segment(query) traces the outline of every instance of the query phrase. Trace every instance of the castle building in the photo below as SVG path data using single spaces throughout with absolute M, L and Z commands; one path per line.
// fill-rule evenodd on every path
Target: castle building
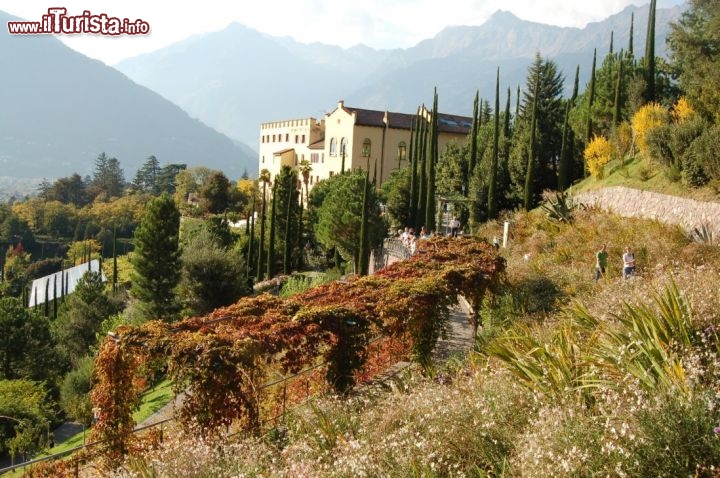
M 336 108 L 319 121 L 313 117 L 299 119 L 269 122 L 261 124 L 259 148 L 259 170 L 268 169 L 273 179 L 279 173 L 282 166 L 287 165 L 296 169 L 304 159 L 309 161 L 311 169 L 308 180 L 309 188 L 321 181 L 341 172 L 344 166 L 345 170 L 364 168 L 369 164 L 372 172 L 376 167 L 379 186 L 393 171 L 407 165 L 411 133 L 417 115 L 411 114 L 346 107 L 343 101 L 339 101 Z M 450 142 L 463 143 L 470 131 L 473 118 L 441 113 L 438 117 L 438 148 L 441 153 Z M 422 117 L 429 119 L 432 112 L 424 108 L 419 111 Z

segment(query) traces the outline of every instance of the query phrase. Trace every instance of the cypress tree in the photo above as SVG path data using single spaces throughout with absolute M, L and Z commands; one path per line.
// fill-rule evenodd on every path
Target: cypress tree
M 303 220 L 304 210 L 303 201 L 299 199 L 298 208 L 299 208 L 298 213 L 297 240 L 297 250 L 301 252 L 297 255 L 298 259 L 297 264 L 297 269 L 300 270 L 304 267 L 303 256 L 302 252 L 305 245 L 303 239 L 304 232 L 303 229 Z
M 421 125 L 419 160 L 418 189 L 417 213 L 415 220 L 415 227 L 419 228 L 423 223 L 425 219 L 425 207 L 427 199 L 427 149 L 428 123 L 426 118 L 423 118 Z
M 621 123 L 622 103 L 622 88 L 623 84 L 624 64 L 624 54 L 622 49 L 619 56 L 619 68 L 616 83 L 614 102 L 613 117 L 613 128 L 617 127 Z
M 655 62 L 655 26 L 656 4 L 656 0 L 651 0 L 649 10 L 647 30 L 645 56 L 645 79 L 646 83 L 645 98 L 646 102 L 651 102 L 655 100 L 656 93 L 655 76 L 656 67 Z
M 614 31 L 611 31 L 610 45 L 609 50 L 609 55 L 612 55 L 614 50 Z
M 284 240 L 283 263 L 283 271 L 285 274 L 289 274 L 291 270 L 292 242 L 291 231 L 292 233 L 293 198 L 295 191 L 296 191 L 292 184 L 288 184 L 287 201 L 285 215 L 286 219 L 285 223 Z M 294 176 L 289 174 L 288 179 L 288 183 L 292 183 Z
M 434 88 L 434 94 L 433 107 L 430 130 L 430 153 L 428 163 L 427 194 L 425 223 L 427 231 L 434 231 L 436 227 L 436 221 L 435 176 L 436 165 L 438 161 L 438 117 L 439 113 L 438 108 L 438 99 L 437 88 Z
M 570 111 L 573 107 L 578 94 L 579 78 L 579 65 L 577 65 L 572 96 L 566 105 L 565 118 L 564 117 L 561 151 L 558 169 L 558 190 L 563 191 L 569 187 L 572 181 L 572 156 L 571 135 L 573 134 L 569 124 L 569 115 Z
M 118 270 L 116 248 L 116 244 L 117 240 L 116 235 L 116 226 L 113 229 L 113 245 L 112 249 L 113 261 L 113 269 L 112 288 L 113 294 L 117 294 L 118 282 Z
M 493 151 L 491 163 L 489 183 L 488 194 L 488 218 L 491 219 L 495 218 L 497 214 L 497 184 L 499 153 L 499 132 L 500 126 L 499 103 L 499 68 L 498 66 L 496 77 L 494 130 L 493 141 Z
M 591 73 L 589 90 L 588 99 L 588 113 L 586 131 L 586 144 L 590 144 L 592 140 L 593 131 L 592 116 L 592 110 L 594 101 L 595 91 L 596 62 L 596 48 L 594 52 Z M 587 168 L 585 164 L 583 158 L 583 167 L 584 175 L 587 176 Z
M 409 216 L 406 220 L 405 227 L 415 222 L 417 215 L 418 195 L 419 191 L 418 184 L 419 164 L 420 138 L 421 118 L 419 114 L 415 114 L 414 137 L 414 144 L 412 149 L 411 162 L 411 180 L 410 193 Z
M 473 105 L 473 118 L 470 139 L 470 158 L 468 172 L 468 177 L 471 177 L 476 163 L 477 163 L 477 142 L 479 127 L 478 123 L 479 119 L 479 92 L 477 89 Z
M 254 232 L 255 216 L 256 196 L 254 193 L 253 196 L 251 206 L 250 216 L 248 220 L 249 222 L 247 227 L 250 231 L 249 236 L 247 258 L 247 278 L 253 277 L 253 267 L 255 263 L 253 260 L 254 252 L 254 245 L 255 239 Z
M 629 56 L 631 56 L 632 58 L 633 52 L 633 46 L 634 24 L 634 12 L 632 12 L 631 15 L 631 22 L 629 34 L 628 52 Z
M 369 271 L 369 259 L 368 226 L 369 214 L 368 208 L 369 195 L 368 191 L 370 187 L 369 182 L 369 164 L 368 164 L 363 185 L 363 191 L 362 208 L 358 254 L 357 273 L 360 275 L 367 275 Z
M 145 319 L 160 319 L 168 322 L 175 320 L 180 309 L 180 304 L 176 297 L 176 288 L 180 280 L 181 272 L 179 238 L 180 214 L 171 196 L 164 192 L 162 195 L 149 201 L 141 221 L 134 234 L 135 248 L 132 257 L 133 270 L 131 294 L 139 303 L 139 308 Z
M 44 312 L 44 315 L 46 318 L 49 317 L 49 308 L 50 304 L 49 293 L 49 288 L 50 278 L 46 279 L 45 290 Z
M 53 279 L 53 319 L 57 319 L 58 302 L 57 299 L 57 274 L 54 274 Z
M 264 276 L 264 256 L 265 228 L 267 200 L 266 194 L 267 184 L 270 180 L 270 172 L 266 169 L 262 169 L 259 180 L 263 182 L 263 191 L 260 221 L 260 232 L 257 268 L 256 269 L 258 277 L 258 281 L 262 281 Z
M 277 198 L 278 180 L 276 175 L 272 190 L 272 206 L 270 222 L 270 227 L 268 243 L 267 275 L 267 279 L 272 279 L 275 274 L 275 250 L 276 216 L 278 197 Z
M 535 88 L 533 102 L 533 107 L 531 123 L 531 131 L 525 183 L 524 194 L 524 207 L 527 212 L 533 207 L 534 197 L 533 185 L 534 181 L 535 155 L 535 151 L 537 114 L 540 80 L 540 71 L 538 68 L 536 75 Z
M 520 107 L 520 94 L 521 90 L 519 85 L 518 84 L 517 91 L 516 103 L 515 112 L 515 118 L 517 118 L 519 117 Z

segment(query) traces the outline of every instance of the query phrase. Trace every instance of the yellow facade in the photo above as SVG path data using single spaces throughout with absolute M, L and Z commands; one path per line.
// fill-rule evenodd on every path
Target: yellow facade
M 332 112 L 326 114 L 320 123 L 313 118 L 265 123 L 261 127 L 260 156 L 259 170 L 267 168 L 274 178 L 284 164 L 296 167 L 304 158 L 311 162 L 309 186 L 310 190 L 318 182 L 341 172 L 344 157 L 345 169 L 365 169 L 368 163 L 372 174 L 376 170 L 379 185 L 386 180 L 391 172 L 406 165 L 410 148 L 410 137 L 415 115 L 346 107 L 341 100 Z M 443 151 L 450 142 L 461 144 L 466 140 L 471 124 L 472 118 L 442 114 L 439 117 L 438 151 Z M 431 113 L 424 109 L 421 114 L 428 119 Z M 297 134 L 300 140 L 303 136 L 307 141 L 294 142 Z

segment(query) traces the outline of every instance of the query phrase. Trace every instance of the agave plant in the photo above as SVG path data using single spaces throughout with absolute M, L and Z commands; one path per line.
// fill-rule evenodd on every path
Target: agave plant
M 711 245 L 716 245 L 717 243 L 715 233 L 712 227 L 707 223 L 703 223 L 698 227 L 694 228 L 691 237 L 696 241 L 704 244 Z
M 573 210 L 578 207 L 569 195 L 562 191 L 554 193 L 554 198 L 550 197 L 547 199 L 546 203 L 541 206 L 543 210 L 547 212 L 547 217 L 562 222 L 571 222 Z

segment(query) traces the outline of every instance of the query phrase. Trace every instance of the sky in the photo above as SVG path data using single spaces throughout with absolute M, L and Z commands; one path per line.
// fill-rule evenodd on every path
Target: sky
M 111 65 L 123 59 L 156 50 L 194 35 L 221 30 L 233 21 L 274 36 L 289 36 L 302 43 L 321 42 L 346 48 L 362 43 L 375 48 L 407 48 L 435 35 L 447 26 L 464 25 L 481 25 L 497 10 L 509 11 L 524 20 L 566 27 L 584 27 L 587 23 L 601 20 L 620 11 L 627 6 L 648 4 L 650 0 L 596 0 L 588 3 L 575 0 L 257 0 L 246 1 L 218 0 L 160 2 L 151 0 L 0 0 L 0 10 L 30 21 L 40 21 L 50 7 L 65 7 L 68 15 L 81 15 L 87 9 L 93 15 L 105 14 L 109 17 L 127 18 L 131 21 L 141 19 L 149 24 L 150 32 L 146 35 L 105 36 L 97 34 L 57 35 L 59 39 L 75 50 Z M 684 0 L 658 0 L 658 8 L 681 4 Z

